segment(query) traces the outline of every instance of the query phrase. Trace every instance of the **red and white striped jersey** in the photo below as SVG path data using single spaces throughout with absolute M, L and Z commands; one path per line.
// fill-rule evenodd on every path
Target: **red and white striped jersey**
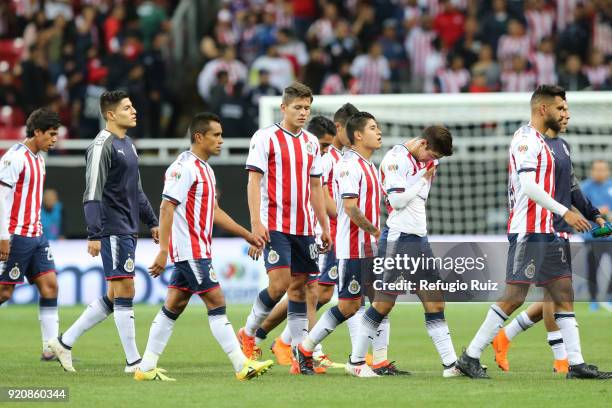
M 39 154 L 33 154 L 25 144 L 19 143 L 10 148 L 0 160 L 0 183 L 13 189 L 13 194 L 9 195 L 5 207 L 9 213 L 9 234 L 13 234 L 28 237 L 39 237 L 43 233 L 41 221 L 41 205 L 45 178 L 46 174 L 44 158 Z
M 584 3 L 584 0 L 556 0 L 556 27 L 557 33 L 562 32 L 566 28 L 568 24 L 574 21 L 574 12 L 578 4 Z
M 556 63 L 554 54 L 548 53 L 537 52 L 531 57 L 531 62 L 535 70 L 536 76 L 536 85 L 549 84 L 557 84 L 557 77 L 555 69 L 555 63 Z
M 438 91 L 441 93 L 460 93 L 462 89 L 468 86 L 470 82 L 470 75 L 467 69 L 462 69 L 457 70 L 449 69 L 444 69 L 439 71 L 437 77 L 439 83 L 439 87 Z
M 282 128 L 279 123 L 259 130 L 252 137 L 246 165 L 247 170 L 262 172 L 260 212 L 261 222 L 271 231 L 277 231 L 289 234 L 314 236 L 314 231 L 313 219 L 310 215 L 310 177 L 321 177 L 321 164 L 320 147 L 317 137 L 303 129 L 294 134 Z
M 341 259 L 350 259 L 372 257 L 375 253 L 376 239 L 353 223 L 345 211 L 341 200 L 347 198 L 357 198 L 357 206 L 369 222 L 379 229 L 380 217 L 380 204 L 381 194 L 378 173 L 375 165 L 353 150 L 348 150 L 336 165 L 333 181 L 339 197 L 336 242 L 336 258 Z
M 509 181 L 508 188 L 509 210 L 509 218 L 507 228 L 508 233 L 553 233 L 553 213 L 539 205 L 525 194 L 520 183 L 519 176 L 521 172 L 531 171 L 535 172 L 535 182 L 554 198 L 555 188 L 555 169 L 553 153 L 546 143 L 543 136 L 530 125 L 526 125 L 516 131 L 512 140 L 509 151 Z
M 584 73 L 587 77 L 591 86 L 595 89 L 597 89 L 603 85 L 606 81 L 609 75 L 612 75 L 609 71 L 608 67 L 605 65 L 600 65 L 598 66 L 587 66 L 582 69 Z
M 383 88 L 383 81 L 388 80 L 391 73 L 387 59 L 383 55 L 375 59 L 366 54 L 356 57 L 351 67 L 351 74 L 357 79 L 359 92 L 361 94 L 378 94 L 382 92 Z
M 322 187 L 327 189 L 331 198 L 336 202 L 338 202 L 338 193 L 333 182 L 335 167 L 342 157 L 343 152 L 332 145 L 329 148 L 328 153 L 322 156 Z M 337 226 L 337 218 L 329 217 L 330 234 L 333 243 L 335 243 Z
M 603 13 L 599 13 L 595 15 L 595 20 L 593 26 L 593 48 L 597 49 L 603 53 L 606 58 L 612 55 L 612 28 L 610 25 L 609 19 L 607 22 L 603 17 Z
M 410 58 L 412 69 L 412 73 L 415 75 L 426 75 L 426 62 L 427 58 L 433 51 L 432 41 L 436 36 L 435 31 L 425 31 L 420 27 L 414 27 L 407 36 L 405 43 L 405 48 Z
M 518 37 L 514 37 L 506 34 L 501 36 L 498 43 L 498 48 L 497 52 L 498 60 L 502 65 L 502 69 L 509 69 L 511 66 L 511 60 L 514 55 L 518 55 L 522 56 L 526 59 L 528 58 L 531 50 L 531 45 L 529 37 L 525 35 Z
M 527 32 L 530 38 L 532 47 L 536 47 L 544 37 L 548 37 L 552 35 L 555 21 L 555 15 L 553 10 L 546 8 L 541 10 L 533 9 L 525 11 L 525 17 L 527 21 Z
M 506 71 L 501 74 L 501 87 L 503 92 L 532 92 L 535 88 L 536 76 L 534 72 L 530 70 L 526 70 L 521 72 L 511 71 Z
M 190 151 L 182 152 L 166 171 L 163 194 L 163 198 L 177 205 L 174 217 L 170 239 L 169 251 L 172 262 L 179 262 L 188 260 L 211 259 L 212 234 L 216 196 L 215 188 L 216 184 L 214 173 L 209 164 L 199 158 Z

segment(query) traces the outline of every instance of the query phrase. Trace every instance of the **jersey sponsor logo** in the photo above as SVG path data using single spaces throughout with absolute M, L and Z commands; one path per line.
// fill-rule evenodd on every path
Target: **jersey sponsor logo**
M 525 275 L 528 279 L 532 279 L 535 275 L 535 271 L 536 269 L 535 264 L 533 259 L 532 258 L 529 264 L 525 269 L 524 273 Z
M 399 167 L 398 164 L 394 163 L 392 163 L 387 166 L 387 170 L 391 172 L 395 172 L 398 171 Z
M 5 167 L 9 167 L 11 165 L 11 161 L 7 159 L 6 159 L 2 161 L 2 165 Z
M 272 249 L 269 253 L 267 259 L 269 264 L 274 264 L 278 262 L 280 257 L 276 251 Z
M 17 279 L 20 277 L 21 272 L 17 264 L 9 271 L 9 275 L 10 279 L 16 280 Z
M 528 145 L 524 144 L 518 146 L 518 152 L 521 153 L 526 153 L 528 150 Z
M 338 279 L 338 270 L 337 266 L 333 266 L 329 271 L 329 273 L 328 274 L 331 279 Z
M 134 260 L 130 257 L 128 257 L 124 264 L 124 269 L 125 271 L 130 273 L 134 271 L 135 267 L 135 265 Z
M 218 279 L 215 271 L 212 266 L 211 266 L 209 270 L 209 278 L 211 282 L 218 283 Z
M 349 293 L 354 295 L 358 293 L 360 293 L 359 292 L 361 288 L 359 282 L 355 279 L 353 278 L 350 283 L 349 282 L 348 289 Z

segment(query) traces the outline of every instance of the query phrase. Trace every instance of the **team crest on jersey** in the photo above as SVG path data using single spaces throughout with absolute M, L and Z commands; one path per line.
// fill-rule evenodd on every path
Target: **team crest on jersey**
M 268 263 L 273 264 L 277 263 L 279 261 L 279 257 L 278 253 L 275 250 L 271 249 L 268 255 L 267 261 L 268 259 Z
M 169 179 L 180 180 L 181 176 L 181 173 L 177 171 L 172 171 L 169 176 Z
M 398 164 L 392 163 L 387 166 L 387 170 L 391 172 L 396 172 L 399 168 Z
M 9 277 L 14 280 L 18 279 L 21 273 L 19 268 L 18 265 L 15 265 L 9 272 Z
M 334 280 L 338 278 L 338 270 L 337 266 L 333 266 L 329 271 L 329 277 Z
M 311 141 L 306 146 L 307 153 L 310 155 L 314 155 L 316 152 L 316 148 Z
M 520 153 L 524 153 L 528 151 L 528 145 L 524 144 L 518 146 L 518 152 Z
M 532 279 L 535 275 L 536 267 L 533 259 L 532 258 L 529 264 L 526 268 L 524 273 L 527 278 Z
M 209 270 L 209 278 L 211 282 L 217 283 L 218 281 L 217 275 L 212 266 L 211 266 Z
M 350 283 L 349 282 L 348 289 L 349 293 L 354 295 L 359 293 L 359 292 L 361 288 L 359 282 L 355 279 L 353 278 Z
M 130 257 L 125 261 L 124 265 L 124 269 L 125 271 L 130 273 L 134 271 L 135 267 L 135 265 L 134 260 Z
M 348 170 L 343 170 L 345 171 L 342 171 L 338 173 L 338 177 L 341 178 L 348 176 L 349 173 Z

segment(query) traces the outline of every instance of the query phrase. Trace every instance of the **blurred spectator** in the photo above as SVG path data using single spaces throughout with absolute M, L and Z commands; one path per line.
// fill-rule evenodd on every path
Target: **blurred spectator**
M 334 39 L 334 28 L 338 19 L 338 12 L 337 5 L 333 3 L 325 3 L 323 7 L 323 15 L 310 26 L 307 32 L 306 37 L 308 41 L 323 47 L 329 44 Z
M 8 66 L 9 65 L 5 63 L 3 67 L 1 62 L 0 65 L 0 106 L 4 106 L 6 105 L 15 107 L 21 105 L 21 99 L 19 91 L 15 83 L 14 77 L 11 71 Z
M 50 241 L 64 238 L 62 237 L 63 230 L 62 224 L 63 220 L 63 204 L 59 201 L 57 191 L 53 189 L 46 189 L 43 194 L 43 197 L 41 211 L 41 221 L 43 228 L 43 234 Z
M 468 92 L 473 93 L 477 93 L 490 92 L 494 89 L 489 88 L 487 84 L 487 77 L 483 73 L 479 73 L 473 76 L 469 87 Z
M 558 33 L 557 43 L 556 41 L 558 58 L 560 60 L 565 60 L 569 55 L 574 54 L 579 55 L 582 59 L 586 59 L 591 29 L 591 20 L 585 8 L 582 4 L 578 4 L 574 10 L 574 21 L 568 24 L 564 30 Z
M 504 92 L 530 92 L 535 89 L 536 77 L 535 73 L 527 67 L 527 60 L 521 55 L 516 54 L 511 58 L 511 69 L 505 70 L 501 76 L 501 90 Z
M 223 124 L 223 134 L 225 138 L 247 138 L 253 135 L 254 129 L 251 124 L 247 119 L 247 114 L 249 107 L 249 101 L 245 98 L 244 91 L 244 82 L 238 80 L 231 89 L 231 93 L 227 93 L 223 95 L 219 103 L 219 116 Z
M 240 36 L 239 53 L 243 61 L 249 66 L 259 54 L 260 50 L 260 45 L 258 42 L 257 30 L 258 18 L 257 14 L 253 12 L 249 12 L 244 15 L 243 26 Z
M 221 110 L 221 105 L 224 101 L 229 95 L 229 91 L 231 88 L 229 85 L 229 79 L 227 71 L 223 70 L 217 72 L 215 81 L 213 85 L 210 90 L 210 95 L 208 100 L 208 104 L 212 112 L 219 115 Z
M 459 55 L 455 55 L 451 57 L 450 68 L 446 69 L 441 69 L 438 73 L 436 79 L 436 88 L 438 92 L 445 93 L 458 93 L 466 91 L 470 83 L 470 76 L 469 71 L 465 68 L 463 58 Z
M 355 58 L 351 67 L 351 73 L 356 79 L 358 83 L 359 94 L 376 94 L 385 92 L 389 92 L 390 88 L 388 81 L 390 77 L 390 73 L 389 64 L 386 58 L 382 54 L 382 48 L 380 43 L 375 42 L 370 45 L 368 52 Z
M 326 55 L 322 49 L 317 47 L 312 49 L 311 50 L 308 64 L 304 67 L 302 82 L 311 88 L 312 91 L 316 94 L 320 93 L 321 87 L 327 71 L 328 69 L 328 63 Z
M 414 92 L 423 92 L 423 83 L 426 71 L 425 65 L 428 55 L 434 51 L 432 47 L 432 40 L 437 36 L 432 29 L 432 22 L 431 17 L 424 15 L 420 19 L 419 24 L 412 29 L 408 35 L 405 42 L 405 46 L 411 62 L 411 87 Z
M 357 39 L 352 35 L 350 26 L 348 22 L 344 20 L 339 20 L 336 25 L 334 38 L 331 42 L 327 44 L 325 48 L 331 58 L 331 65 L 335 67 L 339 66 L 342 61 L 352 61 L 357 54 L 359 44 Z
M 233 24 L 231 12 L 227 9 L 221 9 L 217 15 L 217 24 L 215 28 L 215 38 L 217 42 L 220 46 L 236 46 L 238 42 L 239 38 L 238 30 L 235 29 Z
M 589 65 L 583 68 L 583 72 L 586 76 L 592 89 L 596 90 L 602 88 L 610 74 L 609 71 L 608 66 L 605 65 L 604 57 L 602 52 L 596 49 L 591 51 L 589 58 Z
M 51 83 L 46 61 L 44 55 L 37 45 L 32 45 L 29 52 L 29 56 L 21 65 L 21 74 L 23 109 L 26 116 L 39 107 L 44 105 L 47 101 L 46 97 L 47 89 Z
M 499 39 L 506 33 L 509 20 L 510 20 L 511 16 L 508 11 L 507 7 L 506 0 L 492 0 L 492 11 L 483 18 L 482 29 L 482 34 L 490 46 L 492 47 L 494 55 L 496 56 Z
M 589 86 L 589 82 L 587 77 L 582 71 L 582 63 L 579 55 L 569 55 L 563 69 L 559 74 L 559 85 L 563 87 L 568 91 L 579 91 Z
M 279 55 L 287 59 L 291 62 L 294 69 L 294 75 L 299 76 L 304 66 L 308 63 L 309 59 L 308 50 L 303 42 L 295 38 L 291 30 L 284 28 L 277 31 L 277 47 Z
M 258 74 L 258 82 L 256 86 L 250 89 L 247 95 L 247 99 L 249 103 L 248 115 L 252 120 L 254 128 L 258 129 L 259 103 L 259 99 L 263 96 L 280 96 L 282 91 L 270 84 L 270 72 L 264 69 L 261 69 Z
M 464 15 L 458 11 L 454 4 L 449 0 L 441 0 L 442 11 L 435 17 L 433 24 L 434 29 L 438 35 L 442 40 L 445 49 L 452 49 L 456 42 L 463 36 L 464 30 Z
M 478 20 L 474 17 L 468 17 L 465 22 L 465 28 L 463 36 L 456 42 L 452 52 L 461 55 L 464 60 L 466 67 L 471 67 L 478 59 L 479 50 L 482 48 L 483 44 L 482 40 L 478 32 Z
M 427 57 L 425 63 L 425 72 L 423 90 L 426 93 L 433 93 L 438 89 L 435 84 L 437 74 L 446 67 L 446 53 L 444 52 L 440 38 L 434 38 L 431 45 L 432 51 Z
M 210 89 L 215 80 L 217 73 L 222 70 L 226 71 L 228 74 L 228 86 L 232 86 L 238 81 L 246 81 L 247 77 L 247 67 L 240 61 L 236 59 L 235 50 L 232 46 L 227 46 L 225 47 L 221 47 L 221 57 L 212 60 L 206 63 L 203 68 L 198 77 L 197 83 L 199 95 L 206 101 L 210 95 Z
M 323 83 L 321 93 L 325 95 L 358 94 L 359 92 L 357 80 L 352 76 L 350 71 L 351 65 L 349 61 L 341 62 L 337 73 L 333 73 L 328 76 Z
M 527 31 L 529 35 L 532 47 L 537 47 L 541 40 L 546 37 L 550 37 L 553 33 L 553 29 L 555 16 L 554 10 L 548 6 L 544 0 L 526 0 L 525 3 L 525 12 L 524 12 L 527 23 Z
M 503 69 L 512 69 L 512 60 L 515 55 L 519 55 L 527 59 L 530 54 L 531 46 L 529 37 L 525 34 L 525 30 L 523 24 L 519 20 L 513 19 L 508 22 L 508 34 L 502 35 L 499 41 L 497 53 L 498 60 Z
M 357 15 L 352 25 L 352 32 L 357 38 L 363 50 L 369 49 L 371 44 L 376 40 L 380 33 L 380 28 L 376 19 L 376 11 L 372 5 L 365 3 L 361 3 L 357 10 Z
M 399 86 L 402 79 L 402 73 L 406 71 L 407 64 L 406 55 L 404 48 L 398 37 L 397 30 L 397 22 L 393 19 L 387 19 L 383 24 L 383 34 L 379 41 L 382 48 L 382 52 L 384 56 L 388 61 L 391 74 L 389 78 L 393 86 L 391 90 L 393 92 L 400 92 L 401 90 Z
M 120 2 L 113 7 L 111 14 L 105 19 L 103 24 L 104 32 L 104 39 L 106 50 L 109 53 L 117 52 L 119 48 L 119 34 L 126 15 L 125 8 Z
M 250 83 L 257 83 L 257 78 L 256 77 L 259 71 L 263 69 L 270 72 L 271 78 L 270 80 L 272 85 L 279 89 L 283 89 L 289 85 L 294 79 L 293 67 L 288 59 L 280 56 L 276 44 L 271 44 L 268 48 L 266 54 L 259 57 L 255 60 L 251 66 L 250 75 Z
M 315 20 L 317 13 L 317 0 L 291 0 L 291 1 L 295 31 L 298 38 L 305 38 L 308 30 L 311 25 Z
M 148 50 L 152 45 L 155 34 L 166 29 L 165 25 L 167 20 L 166 14 L 162 6 L 163 0 L 146 0 L 141 2 L 137 9 L 137 13 L 139 18 L 139 26 L 142 36 L 142 40 L 145 50 Z
M 471 67 L 472 76 L 476 76 L 483 74 L 486 78 L 486 82 L 487 86 L 490 90 L 495 91 L 499 89 L 499 83 L 501 71 L 498 63 L 494 60 L 494 56 L 492 47 L 488 45 L 483 45 L 479 52 L 479 57 L 476 63 Z
M 144 53 L 142 60 L 145 72 L 144 78 L 147 92 L 148 109 L 147 124 L 147 134 L 149 137 L 158 138 L 162 136 L 162 129 L 158 119 L 162 117 L 162 105 L 164 101 L 173 99 L 167 85 L 168 77 L 167 79 L 166 59 L 164 55 L 168 40 L 166 32 L 160 31 L 154 37 L 150 50 Z
M 538 51 L 534 53 L 531 62 L 536 74 L 536 85 L 549 84 L 557 84 L 557 76 L 555 70 L 556 64 L 552 39 L 546 37 L 543 38 L 538 47 Z

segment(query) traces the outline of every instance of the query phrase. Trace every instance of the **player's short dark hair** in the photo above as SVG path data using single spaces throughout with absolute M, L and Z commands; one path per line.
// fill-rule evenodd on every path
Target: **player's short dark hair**
M 355 106 L 350 103 L 346 103 L 336 111 L 333 118 L 333 121 L 338 123 L 345 128 L 348 120 L 351 116 L 359 112 L 359 111 Z
M 566 93 L 564 88 L 560 86 L 556 85 L 548 85 L 539 85 L 532 94 L 530 103 L 532 107 L 536 105 L 543 100 L 548 100 L 553 99 L 558 96 L 565 100 L 566 100 Z
M 336 128 L 333 122 L 329 119 L 323 116 L 319 115 L 312 118 L 307 126 L 307 130 L 312 133 L 320 139 L 324 137 L 327 134 L 334 136 L 336 135 Z
M 453 154 L 452 137 L 451 132 L 446 128 L 442 126 L 429 126 L 424 129 L 420 137 L 422 139 L 427 141 L 429 150 L 437 154 L 444 156 L 450 156 Z
M 367 123 L 371 119 L 376 120 L 372 114 L 363 111 L 359 111 L 351 116 L 348 120 L 346 124 L 346 128 L 347 136 L 352 146 L 355 142 L 354 131 L 363 131 Z
M 312 90 L 308 86 L 296 81 L 293 82 L 293 83 L 284 89 L 282 97 L 282 104 L 286 105 L 290 104 L 293 100 L 298 99 L 305 98 L 309 98 L 312 103 L 313 97 Z
M 31 138 L 35 136 L 35 130 L 39 130 L 45 132 L 51 129 L 58 129 L 61 125 L 60 119 L 58 114 L 50 109 L 46 108 L 37 109 L 31 113 L 26 122 L 26 137 Z
M 123 90 L 115 90 L 111 91 L 106 91 L 101 94 L 100 99 L 100 107 L 101 113 L 104 119 L 106 119 L 106 112 L 110 110 L 114 110 L 119 103 L 125 98 L 129 98 L 129 94 Z
M 195 134 L 198 133 L 206 134 L 211 128 L 210 123 L 213 122 L 221 123 L 220 118 L 216 114 L 208 112 L 202 112 L 195 115 L 192 119 L 189 128 L 191 143 L 195 143 Z

